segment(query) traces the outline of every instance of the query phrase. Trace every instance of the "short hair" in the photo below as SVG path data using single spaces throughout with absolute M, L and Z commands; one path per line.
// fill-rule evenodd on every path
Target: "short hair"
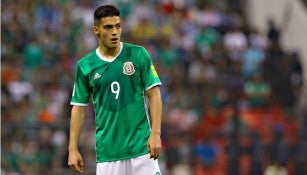
M 120 16 L 120 12 L 115 6 L 111 5 L 104 5 L 99 7 L 95 10 L 94 15 L 94 23 L 95 25 L 99 23 L 100 19 L 105 17 Z

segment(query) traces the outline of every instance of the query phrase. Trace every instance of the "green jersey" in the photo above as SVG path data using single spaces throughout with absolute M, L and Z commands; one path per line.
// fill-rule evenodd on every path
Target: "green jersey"
M 84 57 L 78 61 L 76 68 L 75 77 L 74 88 L 71 101 L 71 105 L 77 105 L 84 106 L 88 105 L 90 97 L 92 97 L 95 110 L 96 120 L 96 161 L 101 162 L 121 160 L 143 155 L 148 153 L 147 142 L 150 132 L 149 115 L 148 117 L 144 91 L 162 84 L 154 67 L 150 56 L 144 47 L 139 46 L 126 43 L 121 43 L 120 52 L 112 61 L 104 59 L 97 49 L 92 51 Z

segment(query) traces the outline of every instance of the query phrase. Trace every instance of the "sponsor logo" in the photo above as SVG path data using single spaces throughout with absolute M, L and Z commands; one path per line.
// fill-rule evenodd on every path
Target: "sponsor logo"
M 101 77 L 102 76 L 98 73 L 95 73 L 94 77 L 94 81 L 95 80 Z
M 134 66 L 132 62 L 125 62 L 123 66 L 123 73 L 127 75 L 131 75 L 134 74 L 135 70 Z
M 158 77 L 158 75 L 156 71 L 154 66 L 152 64 L 151 68 L 152 72 L 154 76 L 154 77 Z

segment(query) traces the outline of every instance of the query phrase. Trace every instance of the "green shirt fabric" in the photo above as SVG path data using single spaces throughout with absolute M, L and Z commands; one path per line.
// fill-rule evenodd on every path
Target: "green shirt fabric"
M 73 95 L 72 93 L 71 105 L 87 106 L 91 97 L 95 108 L 96 122 L 96 162 L 103 162 L 121 160 L 140 156 L 148 153 L 147 146 L 147 142 L 150 132 L 150 125 L 144 91 L 162 84 L 155 69 L 152 60 L 150 56 L 144 47 L 126 43 L 121 43 L 121 49 L 118 55 L 112 60 L 106 60 L 99 54 L 98 49 L 92 51 L 78 61 L 76 68 Z

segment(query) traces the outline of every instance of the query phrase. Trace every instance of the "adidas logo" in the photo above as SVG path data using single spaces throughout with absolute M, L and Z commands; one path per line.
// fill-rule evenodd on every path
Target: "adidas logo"
M 95 73 L 94 78 L 94 80 L 100 78 L 101 76 L 99 73 Z

